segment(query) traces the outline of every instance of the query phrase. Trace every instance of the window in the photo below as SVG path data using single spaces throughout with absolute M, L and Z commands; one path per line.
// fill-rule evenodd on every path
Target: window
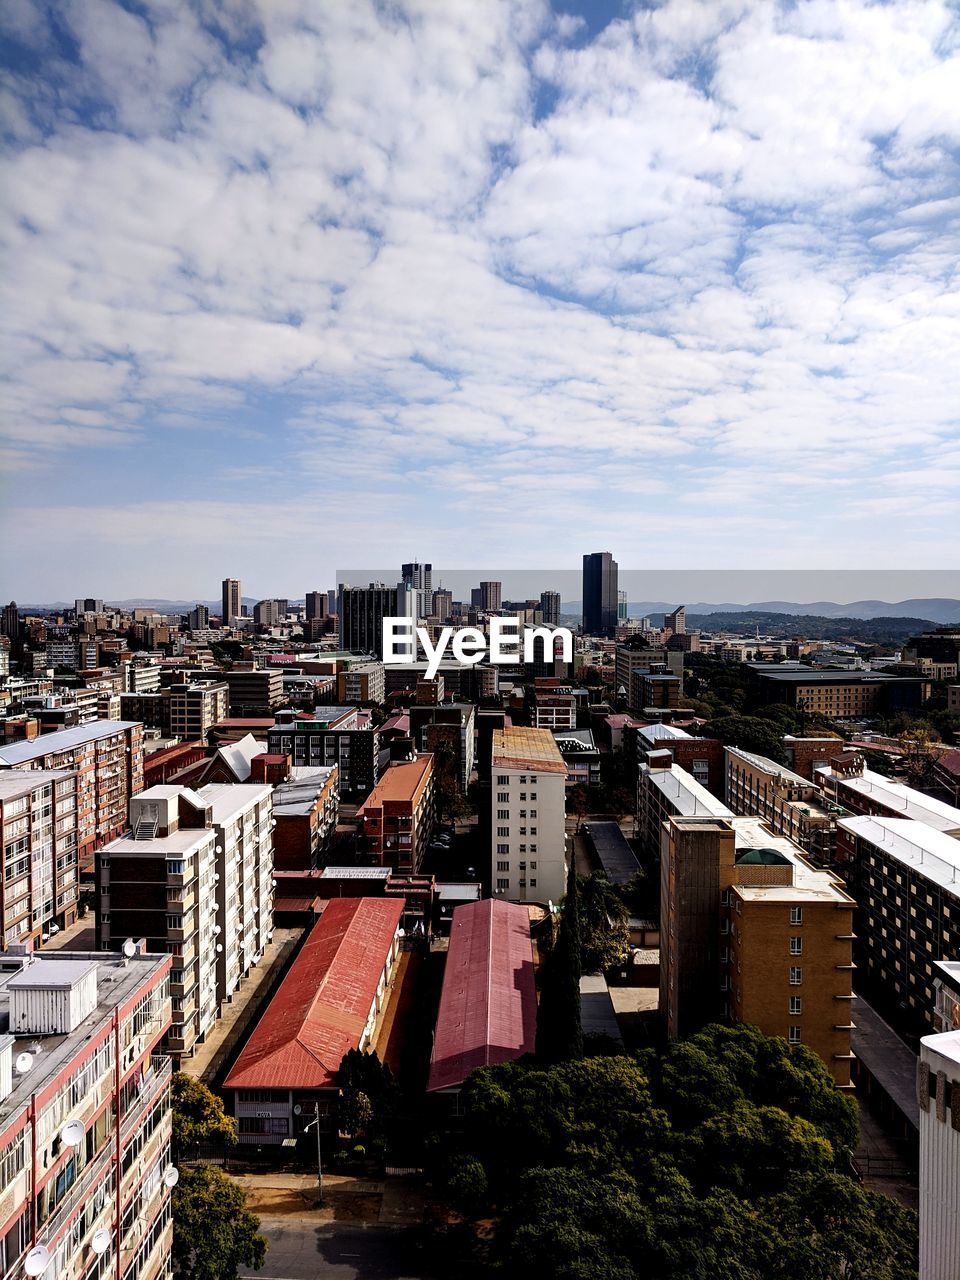
M 798 936 L 791 936 L 789 940 L 789 951 L 791 955 L 800 955 L 802 952 L 802 939 Z
M 790 912 L 790 925 L 801 925 L 803 922 L 803 912 L 802 907 L 791 907 Z
M 798 996 L 791 996 L 789 999 L 789 1013 L 794 1016 L 802 1014 L 802 998 Z
M 509 775 L 498 775 L 497 780 L 497 786 L 508 786 L 510 781 Z
M 503 792 L 497 794 L 497 803 L 509 803 L 510 795 L 509 797 L 509 792 Z
M 801 1027 L 798 1025 L 790 1025 L 789 1029 L 788 1040 L 791 1045 L 799 1045 L 801 1042 Z
M 537 866 L 536 860 L 532 860 L 529 865 L 531 870 L 536 870 Z M 531 849 L 535 848 L 531 845 Z
M 503 843 L 497 845 L 497 854 L 509 854 L 510 850 L 509 844 Z
M 497 864 L 497 868 L 496 868 L 498 872 L 509 872 L 510 866 L 509 861 L 498 861 Z
M 509 837 L 510 833 L 509 826 L 502 826 L 497 828 L 497 833 L 498 837 Z
M 509 808 L 504 810 L 498 810 L 497 816 L 499 820 L 509 820 L 510 814 Z
M 802 968 L 798 967 L 790 967 L 789 974 L 789 981 L 790 985 L 800 985 L 802 982 Z
M 509 887 L 509 879 L 503 878 L 498 878 L 496 886 L 499 891 L 506 891 Z
M 536 878 L 533 878 L 529 880 L 529 886 L 535 888 L 537 883 Z

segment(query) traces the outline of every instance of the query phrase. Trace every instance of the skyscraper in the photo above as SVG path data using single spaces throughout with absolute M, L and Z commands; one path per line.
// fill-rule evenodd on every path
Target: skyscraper
M 19 639 L 20 631 L 20 622 L 18 606 L 15 601 L 11 601 L 8 605 L 3 607 L 0 617 L 0 633 L 7 636 L 15 641 Z
M 343 649 L 363 653 L 373 653 L 383 657 L 382 622 L 384 617 L 412 617 L 416 606 L 416 590 L 404 582 L 391 588 L 381 583 L 372 583 L 365 587 L 340 586 L 338 597 L 339 641 Z M 414 644 L 411 640 L 411 661 L 414 656 Z
M 618 624 L 625 624 L 628 620 L 628 596 L 626 591 L 619 589 L 617 594 L 618 600 L 618 608 L 617 612 Z
M 618 607 L 618 565 L 608 551 L 584 555 L 582 591 L 583 631 L 588 635 L 613 638 L 616 630 Z
M 306 621 L 313 621 L 323 618 L 327 615 L 327 609 L 328 599 L 327 592 L 321 591 L 312 591 L 306 593 L 305 599 Z
M 541 592 L 540 601 L 543 624 L 550 626 L 559 626 L 561 599 L 560 592 L 548 591 Z
M 230 626 L 234 618 L 242 617 L 242 605 L 241 584 L 239 579 L 227 578 L 222 581 L 222 610 L 221 617 L 223 626 Z
M 430 617 L 432 610 L 432 565 L 416 562 L 410 562 L 402 565 L 402 577 L 403 585 L 413 589 L 416 594 L 416 609 L 418 618 Z
M 502 602 L 502 584 L 498 581 L 480 581 L 480 606 L 484 611 L 493 612 L 500 610 Z

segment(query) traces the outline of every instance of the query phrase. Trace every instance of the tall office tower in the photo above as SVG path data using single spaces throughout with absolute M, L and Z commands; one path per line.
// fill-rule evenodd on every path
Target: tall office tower
M 199 603 L 188 613 L 188 626 L 191 631 L 206 629 L 209 625 L 209 609 L 204 605 Z
M 239 579 L 227 578 L 222 581 L 222 622 L 225 627 L 231 625 L 232 620 L 242 616 L 242 607 L 241 584 Z
M 123 957 L 80 951 L 28 954 L 6 952 L 0 1002 L 4 1027 L 11 1030 L 0 1040 L 0 1207 L 0 1253 L 5 1278 L 42 1275 L 63 1280 L 135 1280 L 163 1280 L 171 1275 L 170 1060 L 155 1054 L 171 1019 L 170 956 L 139 953 Z
M 75 612 L 78 618 L 85 613 L 92 613 L 97 614 L 103 612 L 103 600 L 96 598 L 75 598 Z
M 413 617 L 416 610 L 416 590 L 402 583 L 391 588 L 381 583 L 372 583 L 365 587 L 340 586 L 338 596 L 339 640 L 342 649 L 363 653 L 373 653 L 383 657 L 382 626 L 383 617 Z M 408 659 L 413 660 L 415 656 L 415 641 L 411 638 Z
M 275 599 L 266 599 L 258 602 L 254 607 L 253 615 L 254 621 L 258 626 L 272 627 L 278 625 L 284 615 L 281 611 L 281 602 Z
M 432 565 L 415 562 L 411 562 L 402 565 L 402 577 L 403 585 L 412 589 L 415 593 L 417 613 L 417 618 L 425 618 L 430 616 L 432 608 Z
M 480 606 L 484 611 L 491 612 L 500 611 L 502 603 L 502 584 L 498 581 L 481 581 L 480 586 Z
M 433 592 L 431 616 L 435 617 L 442 623 L 446 623 L 452 614 L 453 597 L 451 591 L 440 588 Z
M 628 599 L 627 592 L 623 590 L 618 590 L 617 597 L 618 601 L 617 610 L 617 615 L 618 625 L 626 624 L 628 617 Z
M 677 607 L 674 611 L 665 615 L 664 622 L 665 628 L 673 632 L 674 635 L 678 635 L 685 634 L 685 606 L 682 605 Z
M 618 604 L 618 565 L 609 552 L 599 552 L 584 555 L 582 588 L 583 631 L 586 635 L 613 638 L 616 632 Z
M 306 593 L 305 599 L 306 621 L 315 621 L 326 617 L 328 610 L 328 596 L 326 591 L 312 591 Z
M 480 587 L 475 588 L 471 588 L 470 604 L 471 608 L 481 608 L 482 592 Z
M 8 605 L 3 607 L 0 617 L 0 633 L 14 640 L 18 640 L 20 633 L 20 622 L 18 606 L 15 601 L 11 601 Z
M 548 590 L 541 593 L 540 600 L 540 606 L 543 624 L 550 626 L 559 626 L 561 599 L 560 593 Z

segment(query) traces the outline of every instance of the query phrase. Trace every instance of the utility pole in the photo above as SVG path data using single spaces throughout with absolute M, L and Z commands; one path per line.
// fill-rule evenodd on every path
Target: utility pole
M 322 1207 L 324 1202 L 323 1191 L 323 1180 L 321 1148 L 319 1102 L 314 1104 L 314 1120 L 304 1127 L 304 1132 L 308 1132 L 312 1128 L 316 1129 L 318 1190 L 318 1207 Z M 301 1109 L 298 1105 L 294 1110 L 297 1115 L 301 1114 Z

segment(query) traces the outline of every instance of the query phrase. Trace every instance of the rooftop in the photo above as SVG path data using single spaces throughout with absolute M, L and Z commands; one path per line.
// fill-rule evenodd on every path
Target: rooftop
M 960 896 L 960 840 L 918 821 L 906 818 L 858 816 L 838 819 L 838 827 L 873 844 L 899 862 L 942 887 Z
M 390 898 L 331 898 L 225 1080 L 225 1088 L 333 1089 L 343 1054 L 359 1046 L 404 909 L 404 901 Z
M 901 677 L 870 671 L 850 671 L 845 669 L 825 670 L 806 667 L 784 667 L 778 664 L 754 663 L 746 663 L 747 667 L 761 677 L 784 683 L 807 684 L 848 683 L 887 683 L 905 680 L 914 682 L 917 677 Z
M 454 911 L 428 1081 L 428 1091 L 459 1087 L 476 1068 L 514 1059 L 534 1050 L 537 1005 L 529 914 L 525 905 L 487 899 L 457 907 Z
M 541 773 L 554 773 L 566 775 L 567 768 L 551 730 L 512 726 L 493 731 L 492 764 L 494 768 L 527 769 Z
M 14 766 L 47 755 L 84 746 L 99 739 L 142 727 L 139 721 L 98 720 L 88 724 L 65 729 L 42 735 L 38 738 L 18 742 L 0 748 L 0 766 Z
M 944 1070 L 956 1081 L 960 1070 L 960 1029 L 923 1037 L 921 1041 L 922 1055 L 923 1060 L 931 1063 L 935 1070 Z
M 667 739 L 688 739 L 691 735 L 685 731 L 669 724 L 661 723 L 640 726 L 638 736 L 651 743 Z
M 774 775 L 790 785 L 811 788 L 814 784 L 797 773 L 767 757 L 734 746 L 726 746 L 725 751 L 728 756 L 739 757 L 753 767 L 767 773 Z
M 212 813 L 212 819 L 215 824 L 222 825 L 262 800 L 269 798 L 272 793 L 272 787 L 268 784 L 254 783 L 213 783 L 203 786 L 197 793 L 204 804 L 210 806 Z
M 641 765 L 642 774 L 646 782 L 662 794 L 679 816 L 688 817 L 704 817 L 733 818 L 731 810 L 680 766 L 674 764 L 668 769 L 652 769 Z
M 801 850 L 786 837 L 772 834 L 759 817 L 733 817 L 731 823 L 735 832 L 736 861 L 738 865 L 782 865 L 789 863 L 792 869 L 792 883 L 765 885 L 735 884 L 733 889 L 745 900 L 755 900 L 767 902 L 804 902 L 831 901 L 838 905 L 853 905 L 853 899 L 847 894 L 838 880 L 831 872 L 818 869 L 808 862 Z
M 31 770 L 0 774 L 0 802 L 16 798 L 29 792 L 38 787 L 74 776 L 72 770 Z
M 156 857 L 159 853 L 174 855 L 190 853 L 208 841 L 212 843 L 215 838 L 214 829 L 205 827 L 181 828 L 174 832 L 145 839 L 134 839 L 132 835 L 125 835 L 105 845 L 103 849 L 103 855 L 127 854 L 132 853 Z M 140 793 L 140 799 L 148 793 Z
M 584 824 L 583 829 L 591 843 L 607 878 L 612 885 L 625 885 L 639 870 L 639 861 L 624 835 L 618 823 L 612 821 L 602 822 L 592 821 L 588 824 Z
M 41 1094 L 101 1028 L 109 1024 L 115 1009 L 127 1005 L 143 985 L 171 968 L 172 958 L 165 955 L 135 955 L 128 960 L 112 954 L 62 951 L 53 954 L 37 951 L 25 966 L 22 957 L 4 954 L 0 971 L 0 1036 L 9 1034 L 10 988 L 34 984 L 56 986 L 72 985 L 80 975 L 95 967 L 97 971 L 97 1004 L 95 1010 L 70 1033 L 58 1035 L 25 1035 L 14 1045 L 13 1056 L 30 1049 L 34 1053 L 32 1069 L 22 1075 L 14 1073 L 11 1093 L 0 1102 L 0 1126 L 5 1127 L 30 1105 L 34 1094 Z
M 433 756 L 429 754 L 422 754 L 412 760 L 392 762 L 372 791 L 358 808 L 357 813 L 358 818 L 369 808 L 377 808 L 385 802 L 413 801 L 417 794 L 426 783 L 432 771 Z
M 883 775 L 867 769 L 860 775 L 851 776 L 835 775 L 828 769 L 816 771 L 823 774 L 840 789 L 851 791 L 898 811 L 898 816 L 908 819 L 913 819 L 941 832 L 960 832 L 960 809 L 932 797 L 914 788 L 894 782 Z

